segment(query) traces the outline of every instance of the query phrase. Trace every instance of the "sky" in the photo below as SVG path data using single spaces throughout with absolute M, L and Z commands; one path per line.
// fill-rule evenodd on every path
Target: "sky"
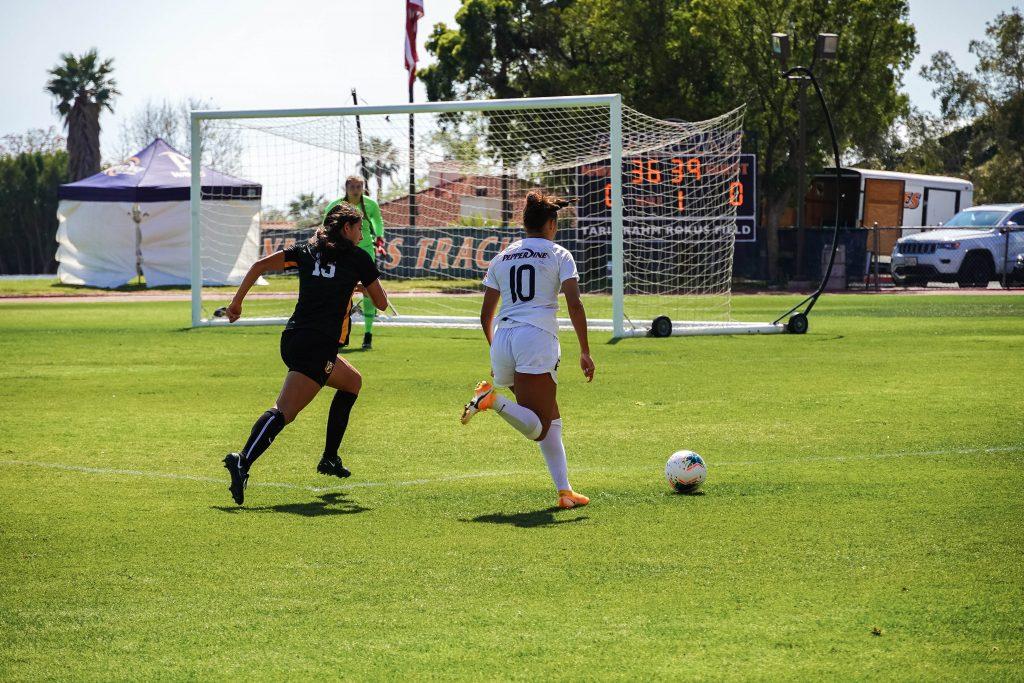
M 403 63 L 405 0 L 289 0 L 283 3 L 254 0 L 105 0 L 96 4 L 63 0 L 0 0 L 0 93 L 0 135 L 60 124 L 51 96 L 43 91 L 47 69 L 55 65 L 61 52 L 80 53 L 95 45 L 103 57 L 114 57 L 119 91 L 114 114 L 103 114 L 103 149 L 114 149 L 122 123 L 149 100 L 178 101 L 190 96 L 211 100 L 221 109 L 282 108 L 350 105 L 350 88 L 357 88 L 360 98 L 373 105 L 407 102 L 407 78 Z M 975 65 L 967 50 L 969 40 L 982 37 L 985 23 L 1014 5 L 1013 0 L 910 0 L 910 19 L 916 27 L 920 51 L 904 83 L 914 105 L 935 111 L 930 85 L 916 74 L 934 51 L 947 49 L 963 69 Z M 452 24 L 461 0 L 425 0 L 426 16 L 421 20 L 418 40 L 421 65 L 430 60 L 423 45 L 435 22 Z M 415 100 L 426 101 L 422 84 L 416 84 Z

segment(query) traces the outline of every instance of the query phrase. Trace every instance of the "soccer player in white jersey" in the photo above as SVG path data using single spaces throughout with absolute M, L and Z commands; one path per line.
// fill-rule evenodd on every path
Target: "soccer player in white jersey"
M 589 503 L 587 497 L 573 491 L 568 480 L 566 456 L 562 438 L 562 423 L 556 397 L 558 368 L 560 360 L 557 315 L 559 290 L 565 295 L 569 315 L 580 345 L 580 366 L 588 382 L 593 380 L 595 366 L 590 356 L 585 309 L 581 301 L 576 264 L 570 252 L 553 241 L 557 227 L 557 211 L 568 205 L 568 201 L 532 191 L 527 196 L 523 219 L 526 237 L 511 244 L 493 259 L 484 278 L 485 291 L 480 320 L 489 345 L 493 379 L 496 385 L 511 388 L 517 400 L 512 401 L 498 393 L 489 381 L 478 383 L 473 399 L 465 406 L 461 420 L 464 425 L 478 412 L 492 410 L 527 438 L 538 442 L 557 491 L 559 508 L 571 508 Z M 494 320 L 499 298 L 502 302 L 495 325 Z

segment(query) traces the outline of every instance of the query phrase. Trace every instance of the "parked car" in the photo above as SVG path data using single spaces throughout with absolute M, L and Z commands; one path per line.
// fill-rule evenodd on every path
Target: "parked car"
M 906 236 L 898 240 L 892 252 L 891 269 L 894 283 L 901 286 L 920 286 L 932 282 L 955 282 L 962 287 L 986 287 L 990 281 L 1000 279 L 1003 273 L 1012 274 L 1019 258 L 1024 252 L 1024 204 L 995 204 L 976 206 L 959 212 L 942 227 Z

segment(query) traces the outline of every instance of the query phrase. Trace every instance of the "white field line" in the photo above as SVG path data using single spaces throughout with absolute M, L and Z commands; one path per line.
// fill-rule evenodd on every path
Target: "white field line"
M 490 471 L 458 474 L 439 477 L 390 482 L 355 482 L 348 484 L 329 486 L 315 486 L 275 482 L 251 481 L 250 486 L 310 491 L 315 493 L 360 488 L 368 488 L 390 486 L 412 486 L 472 479 L 508 476 L 523 476 L 531 473 L 523 471 L 510 471 L 504 472 Z M 196 475 L 140 470 L 109 468 L 101 468 L 35 461 L 17 460 L 0 460 L 0 465 L 35 467 L 88 474 L 114 476 L 128 476 L 227 484 L 228 477 L 218 478 Z
M 830 461 L 834 462 L 911 457 L 921 457 L 953 455 L 1010 453 L 1024 450 L 1024 444 L 981 448 L 948 449 L 925 451 L 912 451 L 844 456 L 821 456 L 795 457 L 786 459 L 730 461 L 720 462 L 709 461 L 708 464 L 712 466 L 739 466 L 781 464 L 792 462 Z
M 1024 451 L 1024 445 L 1009 445 L 995 447 L 885 453 L 846 456 L 821 456 L 797 457 L 780 460 L 745 460 L 741 461 L 709 462 L 711 467 L 749 466 L 821 461 L 836 462 L 863 460 L 954 455 L 1010 453 Z M 361 488 L 402 487 L 476 479 L 534 475 L 541 471 L 486 471 L 390 482 L 359 482 L 330 486 L 314 486 L 275 482 L 252 481 L 251 486 L 256 487 L 276 488 L 307 491 L 317 493 Z M 90 467 L 48 462 L 17 460 L 0 460 L 0 465 L 34 467 L 97 475 L 128 476 L 213 483 L 220 485 L 228 484 L 227 477 L 217 478 L 198 475 L 141 470 Z M 572 468 L 576 472 L 595 471 L 634 471 L 651 469 L 647 467 L 592 467 L 588 468 Z

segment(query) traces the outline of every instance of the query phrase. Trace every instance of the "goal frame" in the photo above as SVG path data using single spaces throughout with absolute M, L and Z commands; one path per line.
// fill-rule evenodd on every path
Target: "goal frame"
M 193 327 L 228 325 L 226 318 L 204 318 L 202 314 L 201 197 L 201 122 L 228 119 L 291 118 L 327 116 L 359 116 L 477 111 L 503 111 L 570 108 L 586 106 L 606 106 L 609 111 L 609 168 L 622 168 L 622 133 L 623 103 L 621 93 L 596 95 L 433 102 L 386 105 L 357 105 L 338 107 L 244 110 L 194 110 L 190 112 L 191 170 L 190 200 L 191 318 Z M 635 326 L 627 329 L 624 302 L 624 211 L 621 173 L 610 173 L 612 320 L 590 320 L 590 330 L 611 331 L 614 338 L 647 336 L 648 332 Z M 777 323 L 751 323 L 727 322 L 692 324 L 673 322 L 672 336 L 722 334 L 761 334 L 783 332 L 785 327 Z M 402 316 L 395 319 L 378 319 L 378 324 L 390 326 L 435 327 L 478 327 L 477 319 L 443 316 Z M 235 325 L 284 324 L 286 317 L 240 319 Z M 571 321 L 559 318 L 560 328 L 571 329 Z

